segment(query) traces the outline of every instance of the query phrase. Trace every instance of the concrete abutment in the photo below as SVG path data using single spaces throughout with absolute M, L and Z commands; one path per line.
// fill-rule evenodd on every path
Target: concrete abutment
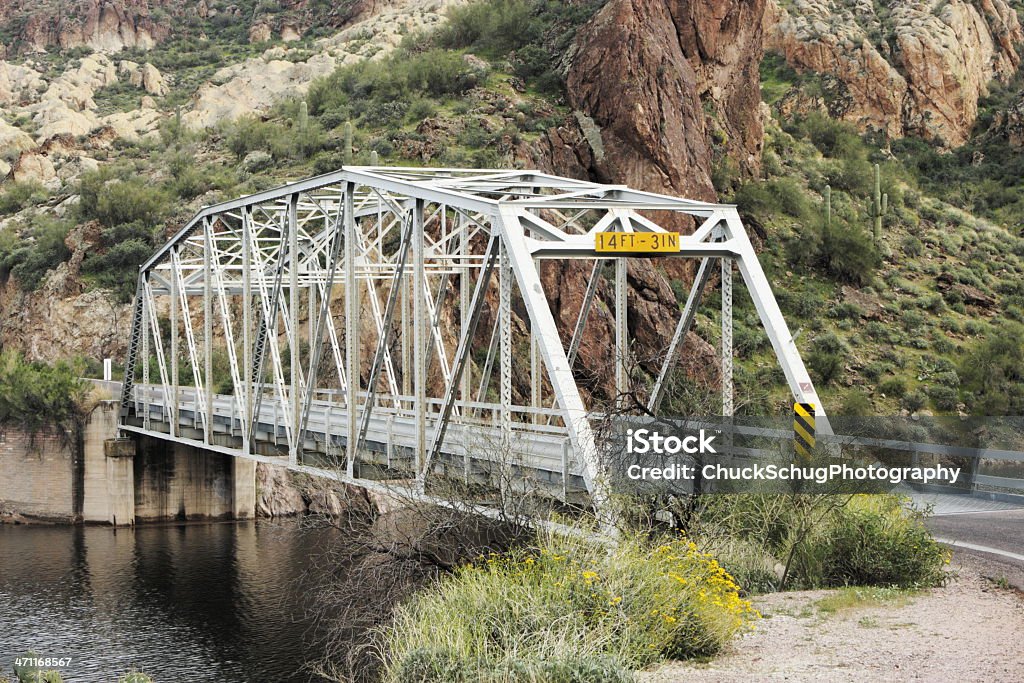
M 256 462 L 201 448 L 145 437 L 117 438 L 118 402 L 103 401 L 87 416 L 79 435 L 55 429 L 31 433 L 12 425 L 0 425 L 0 517 L 15 521 L 85 522 L 123 526 L 137 523 L 179 520 L 251 519 L 256 515 Z

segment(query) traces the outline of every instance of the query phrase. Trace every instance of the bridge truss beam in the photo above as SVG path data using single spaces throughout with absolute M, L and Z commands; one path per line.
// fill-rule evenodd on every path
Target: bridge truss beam
M 364 464 L 397 471 L 405 467 L 422 488 L 431 473 L 460 469 L 467 480 L 488 452 L 514 452 L 520 472 L 532 469 L 559 479 L 563 491 L 578 478 L 598 510 L 608 501 L 607 478 L 593 424 L 597 415 L 580 388 L 576 358 L 602 280 L 610 270 L 613 280 L 608 307 L 614 323 L 616 401 L 642 381 L 631 361 L 627 285 L 631 255 L 596 251 L 596 232 L 662 232 L 682 214 L 698 221 L 697 231 L 680 239 L 679 251 L 657 257 L 700 259 L 700 269 L 658 374 L 646 391 L 648 408 L 657 409 L 716 260 L 721 264 L 722 415 L 732 415 L 732 276 L 734 264 L 750 295 L 796 401 L 815 404 L 820 427 L 826 416 L 735 208 L 526 171 L 353 167 L 205 208 L 140 269 L 122 399 L 121 428 L 255 457 L 279 457 L 290 466 L 342 466 L 348 480 L 360 480 Z M 585 259 L 594 263 L 570 339 L 562 339 L 541 274 L 544 262 Z M 516 388 L 516 375 L 526 376 L 527 391 Z M 151 384 L 153 363 L 159 383 Z

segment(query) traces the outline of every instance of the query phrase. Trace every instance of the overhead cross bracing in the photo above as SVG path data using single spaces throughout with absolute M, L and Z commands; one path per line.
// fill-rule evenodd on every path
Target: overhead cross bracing
M 502 453 L 515 455 L 518 469 L 567 491 L 577 482 L 598 508 L 607 497 L 605 468 L 594 430 L 595 407 L 585 403 L 574 363 L 599 281 L 612 270 L 616 392 L 623 395 L 634 381 L 627 316 L 627 276 L 630 260 L 642 254 L 597 252 L 597 233 L 663 233 L 675 213 L 692 217 L 697 229 L 678 240 L 678 251 L 641 256 L 699 259 L 697 275 L 659 368 L 646 387 L 647 408 L 657 410 L 713 268 L 719 268 L 722 291 L 721 378 L 723 415 L 732 415 L 732 290 L 734 269 L 740 272 L 796 401 L 815 405 L 821 425 L 825 414 L 735 208 L 555 176 L 535 171 L 352 167 L 204 208 L 140 269 L 122 399 L 122 429 L 252 457 L 285 455 L 290 466 L 338 462 L 348 480 L 358 482 L 370 470 L 409 473 L 421 486 L 429 475 L 461 469 L 467 477 Z M 582 307 L 570 335 L 558 330 L 539 272 L 541 262 L 580 258 L 594 263 Z M 530 390 L 513 392 L 513 364 L 529 362 Z M 528 341 L 513 324 L 513 309 L 524 312 Z M 490 325 L 481 325 L 483 309 L 497 306 Z M 529 357 L 515 350 L 528 343 Z

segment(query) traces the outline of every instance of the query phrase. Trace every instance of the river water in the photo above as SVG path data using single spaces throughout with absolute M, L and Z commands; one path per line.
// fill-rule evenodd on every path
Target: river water
M 131 668 L 147 672 L 157 683 L 200 682 L 300 682 L 320 680 L 303 671 L 303 665 L 319 657 L 315 627 L 305 615 L 307 588 L 317 581 L 314 559 L 334 537 L 329 529 L 301 529 L 297 524 L 262 522 L 164 525 L 131 528 L 0 525 L 0 680 L 11 673 L 14 658 L 31 650 L 44 657 L 70 657 L 72 664 L 60 670 L 67 683 L 109 683 Z

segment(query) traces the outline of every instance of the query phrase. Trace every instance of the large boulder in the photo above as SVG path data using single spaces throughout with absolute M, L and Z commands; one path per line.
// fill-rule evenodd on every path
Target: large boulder
M 4 153 L 18 153 L 29 150 L 35 147 L 36 143 L 28 134 L 16 127 L 9 124 L 0 118 L 0 150 Z

